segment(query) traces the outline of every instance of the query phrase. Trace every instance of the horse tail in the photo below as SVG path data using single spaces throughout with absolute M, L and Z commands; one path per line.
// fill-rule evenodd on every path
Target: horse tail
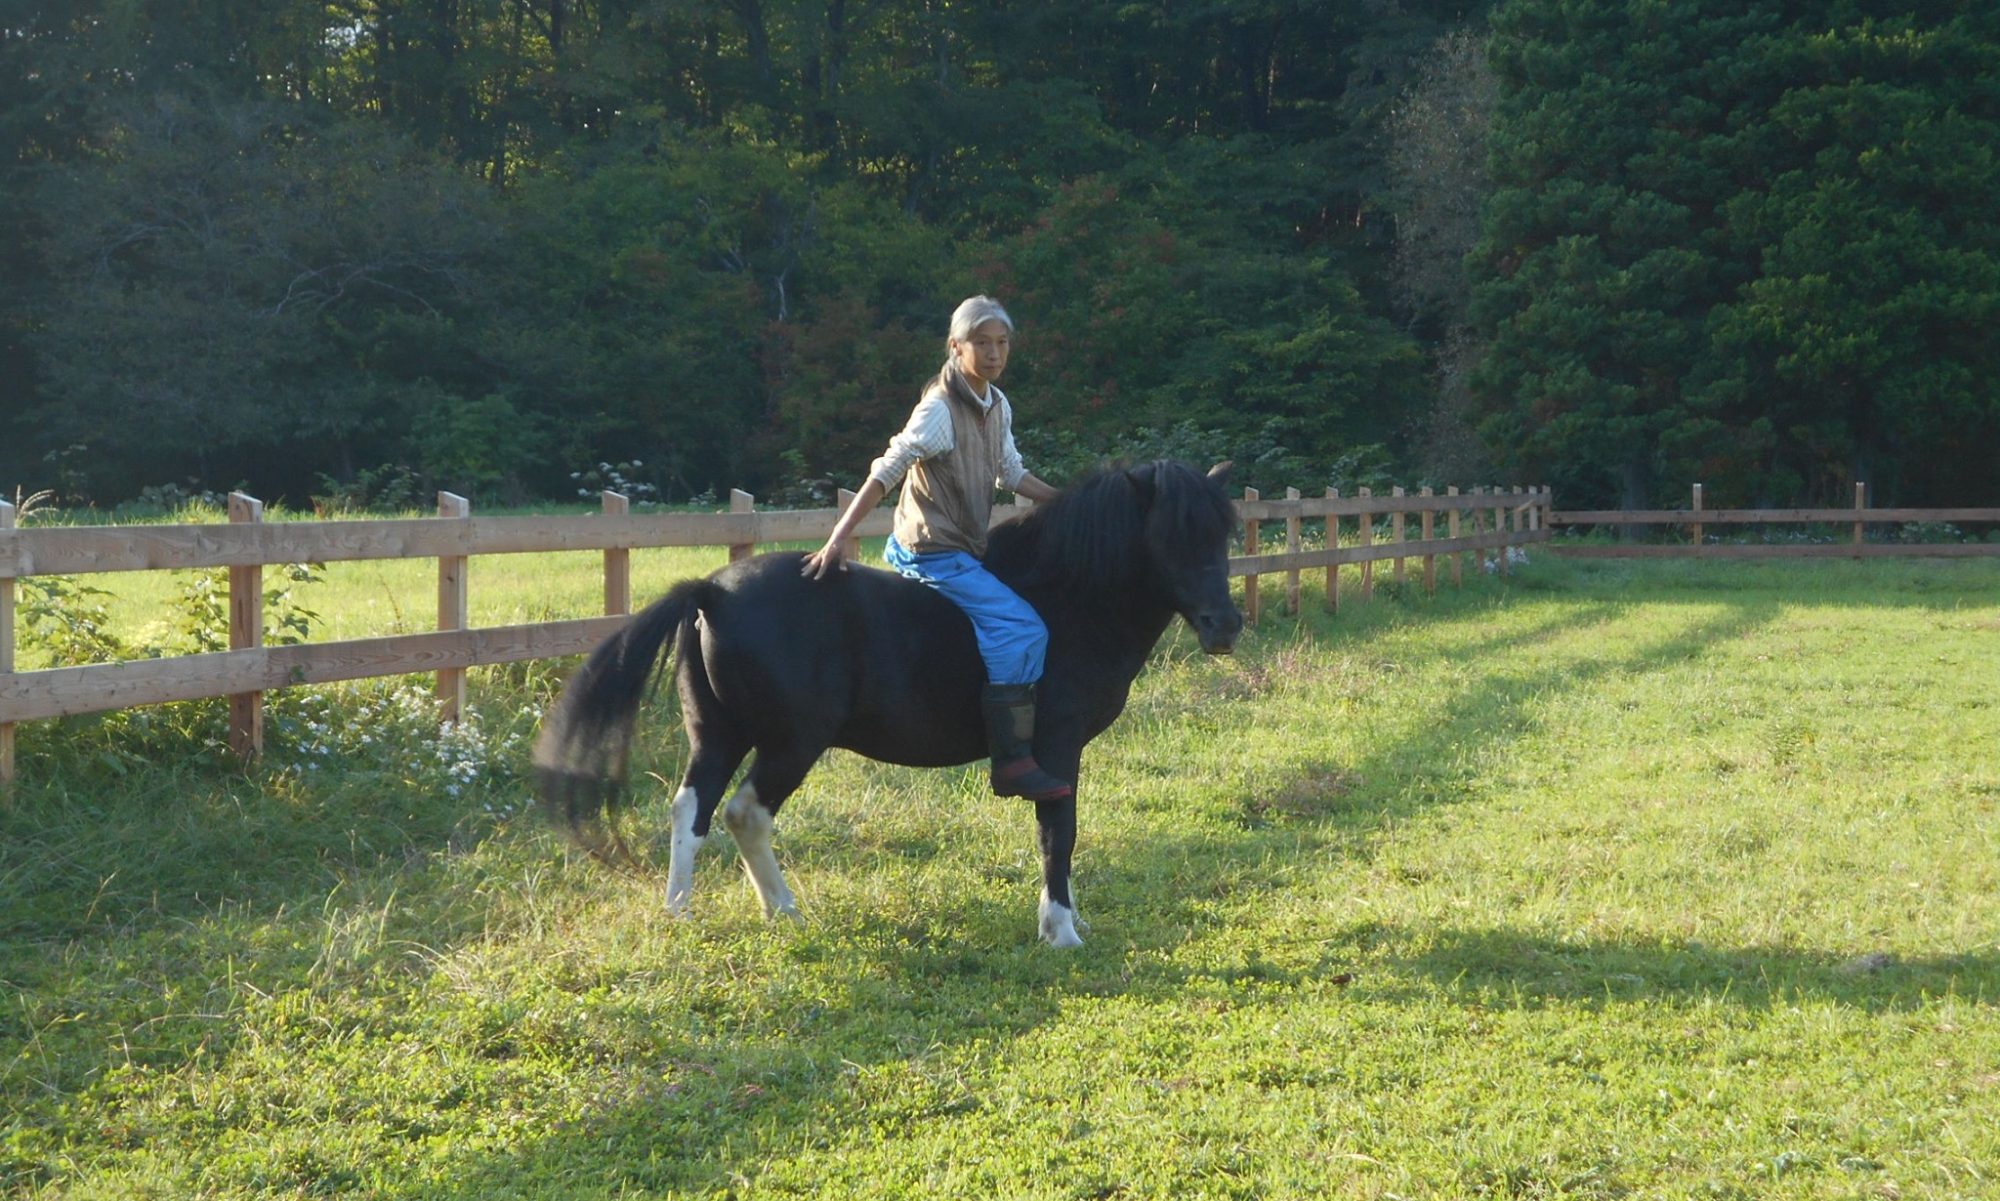
M 639 708 L 663 671 L 676 638 L 711 594 L 713 586 L 705 578 L 682 582 L 631 619 L 620 631 L 597 646 L 570 680 L 545 721 L 534 754 L 539 797 L 545 814 L 593 857 L 614 865 L 631 866 L 637 862 L 613 825 L 607 832 L 605 818 L 613 815 L 625 799 L 629 754 Z

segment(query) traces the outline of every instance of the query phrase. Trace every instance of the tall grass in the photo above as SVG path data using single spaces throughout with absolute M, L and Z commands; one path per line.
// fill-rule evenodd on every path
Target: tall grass
M 200 746 L 202 718 L 161 715 L 144 759 L 116 756 L 91 721 L 26 728 L 23 788 L 0 814 L 0 1089 L 7 1111 L 0 1182 L 19 1197 L 1189 1196 L 1963 1197 L 2000 1193 L 2000 760 L 2000 571 L 1981 563 L 1538 563 L 1430 600 L 1407 588 L 1329 619 L 1309 587 L 1304 617 L 1267 616 L 1233 660 L 1206 659 L 1178 632 L 1162 644 L 1121 722 L 1086 754 L 1077 878 L 1087 945 L 1061 954 L 1033 941 L 1038 865 L 1028 811 L 985 795 L 978 771 L 909 772 L 832 753 L 780 816 L 778 847 L 808 916 L 800 926 L 765 924 L 723 838 L 703 852 L 692 920 L 666 919 L 658 881 L 576 861 L 523 813 L 525 743 L 557 680 L 548 665 L 482 672 L 471 725 L 441 740 L 418 696 L 389 683 L 296 695 L 276 715 L 269 761 L 245 773 Z M 642 766 L 672 780 L 682 743 L 663 706 Z M 557 583 L 524 570 L 516 603 L 532 609 Z M 657 800 L 636 815 L 643 832 L 664 828 Z

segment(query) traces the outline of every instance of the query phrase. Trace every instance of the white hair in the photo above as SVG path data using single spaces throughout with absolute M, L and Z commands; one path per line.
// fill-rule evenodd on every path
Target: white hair
M 1011 335 L 1015 330 L 1014 323 L 1004 307 L 991 297 L 981 294 L 968 298 L 959 304 L 952 315 L 949 330 L 949 338 L 953 341 L 964 341 L 970 339 L 977 328 L 990 320 L 999 320 Z

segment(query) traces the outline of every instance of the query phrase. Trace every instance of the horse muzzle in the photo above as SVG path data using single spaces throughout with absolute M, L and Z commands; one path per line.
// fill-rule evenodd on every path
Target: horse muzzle
M 1231 654 L 1243 625 L 1243 618 L 1233 605 L 1224 610 L 1200 610 L 1188 618 L 1203 651 L 1209 655 Z

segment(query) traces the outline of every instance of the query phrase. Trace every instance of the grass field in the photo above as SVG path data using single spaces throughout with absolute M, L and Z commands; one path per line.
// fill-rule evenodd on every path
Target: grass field
M 477 673 L 479 723 L 440 741 L 410 686 L 328 690 L 274 701 L 270 756 L 246 776 L 218 756 L 212 707 L 24 728 L 21 790 L 0 814 L 0 1190 L 17 1197 L 1681 1197 L 2000 1197 L 2000 567 L 1983 563 L 1564 563 L 1542 558 L 1510 579 L 1324 614 L 1266 618 L 1231 660 L 1206 659 L 1178 632 L 1163 644 L 1122 722 L 1086 754 L 1077 883 L 1087 945 L 1061 953 L 1035 943 L 1033 820 L 1019 804 L 986 798 L 976 771 L 913 772 L 831 755 L 779 819 L 778 844 L 807 921 L 766 925 L 723 837 L 702 854 L 691 921 L 664 917 L 660 882 L 574 861 L 523 807 L 527 739 L 556 682 L 550 665 Z M 474 562 L 474 607 L 489 614 L 588 611 L 597 577 L 581 555 L 576 573 L 523 558 Z M 339 634 L 385 632 L 396 617 L 353 615 L 376 585 L 328 582 L 309 599 Z M 645 767 L 671 778 L 682 744 L 663 707 Z M 635 823 L 664 831 L 660 788 Z

